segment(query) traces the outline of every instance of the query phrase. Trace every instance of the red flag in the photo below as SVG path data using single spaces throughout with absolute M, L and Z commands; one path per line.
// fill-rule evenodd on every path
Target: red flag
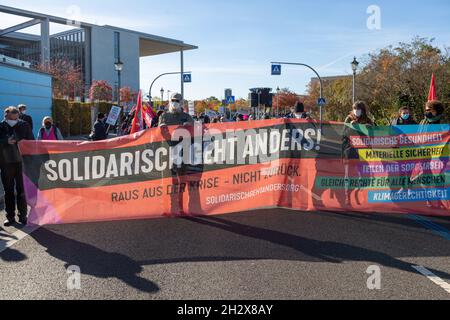
M 432 101 L 437 100 L 436 96 L 435 83 L 435 75 L 433 74 L 432 76 L 430 88 L 428 99 L 428 101 Z
M 142 100 L 141 91 L 139 91 L 138 98 L 137 97 L 136 112 L 132 123 L 132 127 L 130 133 L 131 134 L 133 134 L 138 132 L 142 129 L 141 120 L 140 120 L 142 117 Z
M 143 104 L 142 111 L 143 117 L 148 128 L 151 128 L 152 124 L 152 120 L 157 117 L 157 115 L 153 109 L 149 104 L 145 103 Z

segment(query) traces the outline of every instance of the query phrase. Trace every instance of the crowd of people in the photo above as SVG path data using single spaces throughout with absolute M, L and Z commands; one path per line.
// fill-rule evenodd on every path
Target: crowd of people
M 0 161 L 1 179 L 4 187 L 5 195 L 6 219 L 4 226 L 10 226 L 16 224 L 16 213 L 18 216 L 18 222 L 23 225 L 27 225 L 27 207 L 22 176 L 22 160 L 17 143 L 23 140 L 36 140 L 33 131 L 33 118 L 27 114 L 27 106 L 22 104 L 16 107 L 12 106 L 4 109 L 4 119 L 0 124 Z M 259 118 L 254 114 L 236 113 L 231 119 L 223 115 L 200 114 L 193 117 L 187 113 L 184 107 L 183 99 L 180 94 L 176 93 L 171 96 L 168 109 L 164 111 L 159 111 L 151 122 L 151 127 L 159 127 L 163 128 L 174 125 L 191 126 L 196 120 L 205 123 L 220 123 L 234 121 L 238 122 L 255 120 Z M 414 119 L 410 107 L 402 106 L 390 124 L 394 126 L 419 124 L 423 126 L 447 123 L 444 114 L 444 105 L 439 101 L 430 101 L 425 106 L 423 119 Z M 375 126 L 374 121 L 369 112 L 367 105 L 362 101 L 358 101 L 353 106 L 351 111 L 345 120 L 345 124 Z M 45 116 L 42 121 L 42 125 L 38 132 L 37 140 L 50 141 L 64 140 L 63 135 L 50 116 Z M 108 138 L 109 127 L 106 123 L 106 115 L 99 112 L 91 134 L 90 139 L 94 141 L 100 141 Z M 284 118 L 312 120 L 311 115 L 305 111 L 305 107 L 300 101 L 291 108 L 290 113 L 276 116 Z M 132 112 L 128 115 L 124 116 L 117 129 L 118 136 L 129 134 L 131 124 L 136 113 Z M 264 119 L 273 118 L 268 113 L 258 117 Z
M 313 120 L 312 114 L 307 112 L 303 103 L 298 102 L 290 108 L 290 112 L 283 114 L 263 113 L 256 114 L 255 112 L 237 112 L 234 114 L 221 114 L 214 112 L 208 112 L 198 113 L 193 116 L 190 116 L 181 101 L 182 97 L 178 94 L 173 94 L 169 103 L 169 107 L 166 111 L 160 110 L 153 119 L 151 127 L 157 127 L 166 122 L 166 119 L 170 119 L 169 124 L 173 118 L 187 119 L 191 122 L 198 121 L 205 124 L 216 123 L 236 122 L 260 120 L 278 118 Z M 445 123 L 444 108 L 444 104 L 437 100 L 428 102 L 425 107 L 424 118 L 415 120 L 412 111 L 408 106 L 401 107 L 398 112 L 393 118 L 391 122 L 391 126 L 406 125 L 424 125 Z M 351 111 L 344 121 L 347 124 L 354 124 L 375 125 L 375 121 L 371 115 L 365 102 L 359 100 L 353 106 Z M 131 124 L 136 113 L 133 112 L 123 117 L 118 131 L 119 135 L 126 135 L 130 133 Z

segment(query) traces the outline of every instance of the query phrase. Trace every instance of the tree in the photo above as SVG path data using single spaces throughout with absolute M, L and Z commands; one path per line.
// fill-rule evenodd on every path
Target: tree
M 108 82 L 103 80 L 97 81 L 99 80 L 94 80 L 91 86 L 90 91 L 90 99 L 93 101 L 97 100 L 104 101 L 111 101 L 112 99 L 112 88 L 108 83 Z
M 323 93 L 327 100 L 327 105 L 323 109 L 323 120 L 343 122 L 351 110 L 352 88 L 352 80 L 346 77 L 341 79 L 335 80 L 330 82 L 325 80 L 324 84 Z M 314 82 L 309 85 L 309 94 L 304 103 L 312 112 L 313 117 L 318 119 L 320 117 L 319 112 L 320 109 L 317 106 L 317 102 L 320 96 L 320 86 L 318 82 Z
M 427 100 L 429 86 L 432 73 L 436 74 L 436 86 L 438 98 L 448 105 L 450 98 L 450 56 L 448 47 L 443 50 L 433 46 L 434 39 L 416 37 L 409 43 L 400 43 L 396 46 L 389 46 L 367 56 L 365 64 L 356 79 L 356 96 L 358 100 L 363 100 L 368 104 L 370 112 L 375 121 L 379 125 L 388 125 L 401 106 L 407 106 L 411 108 L 416 119 L 419 120 L 423 119 L 424 107 Z M 351 109 L 352 83 L 351 78 L 343 78 L 324 85 L 324 94 L 327 99 L 327 105 L 325 109 L 325 120 L 343 121 Z M 318 97 L 318 88 L 317 83 L 309 86 L 309 94 L 308 103 L 315 103 Z M 446 112 L 450 112 L 447 107 Z
M 129 87 L 122 87 L 120 90 L 120 101 L 126 103 L 130 103 L 131 101 L 131 88 Z
M 272 104 L 273 108 L 274 111 L 278 110 L 281 113 L 288 112 L 290 107 L 295 106 L 296 102 L 300 101 L 299 95 L 292 91 L 288 88 L 284 88 L 279 91 L 279 95 L 277 98 L 277 94 L 274 95 Z M 278 100 L 279 102 L 279 107 L 278 104 Z
M 76 67 L 73 63 L 67 60 L 61 59 L 52 59 L 50 63 L 46 64 L 40 64 L 37 68 L 37 70 L 48 73 L 52 76 L 53 80 L 52 82 L 53 96 L 56 98 L 62 98 L 66 96 L 72 98 L 84 96 L 84 85 L 82 73 L 80 67 Z
M 242 99 L 235 100 L 237 101 L 233 104 L 228 105 L 228 106 L 233 112 L 236 111 L 240 111 L 247 110 L 250 108 L 249 105 L 249 101 L 245 99 L 241 98 Z

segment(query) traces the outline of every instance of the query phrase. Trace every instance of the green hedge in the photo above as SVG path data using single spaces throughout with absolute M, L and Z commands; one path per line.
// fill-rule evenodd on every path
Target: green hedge
M 61 99 L 54 99 L 52 107 L 52 115 L 55 125 L 60 129 L 63 136 L 66 137 L 70 136 L 87 135 L 91 132 L 92 128 L 91 119 L 91 108 L 96 104 L 90 103 L 73 102 Z M 108 102 L 97 102 L 98 111 L 107 114 L 111 108 L 112 104 Z
M 54 123 L 60 130 L 63 136 L 68 136 L 69 128 L 69 120 L 70 116 L 69 103 L 67 100 L 59 99 L 55 99 L 53 100 L 52 109 L 52 116 Z

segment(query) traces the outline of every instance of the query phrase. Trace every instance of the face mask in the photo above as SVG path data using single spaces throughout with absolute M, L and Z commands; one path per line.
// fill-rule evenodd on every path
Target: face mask
M 16 124 L 17 126 L 18 120 L 7 120 L 7 122 L 10 127 L 14 127 Z
M 171 105 L 171 110 L 172 112 L 181 113 L 183 111 L 180 103 L 178 102 L 172 102 Z
M 434 123 L 440 121 L 442 117 L 442 115 L 437 116 L 433 116 L 432 113 L 427 113 L 426 116 L 427 121 L 430 123 Z M 431 118 L 430 116 L 431 114 Z
M 362 115 L 362 110 L 358 109 L 356 110 L 354 110 L 354 115 L 358 118 L 360 118 Z
M 47 129 L 51 129 L 52 125 L 51 123 L 45 123 L 45 128 Z
M 432 112 L 427 112 L 425 115 L 426 118 L 430 119 L 434 118 L 434 116 Z
M 408 114 L 404 114 L 400 117 L 404 120 L 408 120 L 410 117 L 410 115 Z
M 26 110 L 24 110 L 20 113 L 25 114 L 27 113 Z

